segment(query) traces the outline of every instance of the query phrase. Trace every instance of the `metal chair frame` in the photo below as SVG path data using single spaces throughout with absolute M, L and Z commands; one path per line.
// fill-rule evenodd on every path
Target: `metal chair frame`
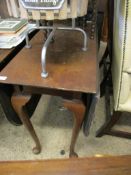
M 82 16 L 86 15 L 87 11 L 88 0 L 61 0 L 59 6 L 53 7 L 47 7 L 43 5 L 43 6 L 39 4 L 35 6 L 32 6 L 33 4 L 26 3 L 29 1 L 19 0 L 6 0 L 8 7 L 8 11 L 15 9 L 17 10 L 17 14 L 15 11 L 15 14 L 9 14 L 18 17 L 32 19 L 36 21 L 36 25 L 30 29 L 26 32 L 26 48 L 30 48 L 31 46 L 29 42 L 29 38 L 28 36 L 31 31 L 36 29 L 43 30 L 47 31 L 47 38 L 43 46 L 41 54 L 41 58 L 42 70 L 41 76 L 44 78 L 48 78 L 48 73 L 46 69 L 46 53 L 49 45 L 55 34 L 55 31 L 58 30 L 74 31 L 78 31 L 82 33 L 84 41 L 83 42 L 83 46 L 82 50 L 85 51 L 87 50 L 87 35 L 85 31 L 82 28 L 76 27 L 75 19 L 78 17 L 82 17 Z M 59 20 L 63 20 L 70 19 L 68 18 L 72 19 L 72 26 L 67 27 L 59 26 L 56 27 L 52 25 L 40 25 L 40 21 L 42 20 L 47 21 Z M 28 2 L 33 3 L 42 2 L 41 0 L 37 1 L 31 0 Z
M 79 28 L 77 28 L 75 23 L 75 19 L 72 19 L 72 27 L 61 27 L 45 26 L 40 26 L 38 21 L 36 25 L 36 26 L 28 30 L 26 34 L 26 48 L 31 48 L 31 44 L 29 43 L 29 39 L 28 35 L 32 29 L 47 30 L 52 30 L 48 36 L 46 41 L 45 41 L 44 45 L 42 49 L 41 58 L 42 70 L 41 77 L 46 78 L 48 77 L 48 73 L 46 69 L 46 57 L 47 49 L 50 43 L 54 36 L 56 30 L 61 30 L 74 31 L 78 31 L 82 33 L 83 35 L 84 40 L 83 45 L 83 46 L 82 50 L 85 51 L 87 50 L 87 34 L 83 29 Z

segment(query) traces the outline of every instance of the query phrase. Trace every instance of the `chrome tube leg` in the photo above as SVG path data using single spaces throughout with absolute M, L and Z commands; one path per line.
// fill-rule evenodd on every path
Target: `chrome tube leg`
M 87 51 L 87 46 L 88 42 L 86 41 L 88 41 L 87 36 L 87 34 L 83 29 L 75 27 L 74 28 L 72 27 L 59 27 L 56 29 L 60 30 L 64 30 L 73 31 L 78 31 L 82 33 L 83 35 L 84 41 L 82 50 L 85 51 Z M 74 20 L 71 22 L 74 23 Z M 74 24 L 71 25 L 74 26 Z
M 42 70 L 41 77 L 43 78 L 47 78 L 48 76 L 48 72 L 46 70 L 46 54 L 47 48 L 44 46 L 42 49 L 41 62 L 42 66 Z
M 83 29 L 79 28 L 75 28 L 74 30 L 79 31 L 83 34 L 84 40 L 83 48 L 82 49 L 83 51 L 87 51 L 87 42 L 88 38 L 87 40 L 87 34 Z
M 73 18 L 72 21 L 72 28 L 75 28 L 76 24 L 75 18 Z
M 42 66 L 42 70 L 41 77 L 46 78 L 48 77 L 48 72 L 46 70 L 46 55 L 47 49 L 54 35 L 56 29 L 54 28 L 50 34 L 49 35 L 42 49 L 41 60 Z
M 87 49 L 87 35 L 85 31 L 83 29 L 79 28 L 76 27 L 76 22 L 74 17 L 72 20 L 72 30 L 74 30 L 82 32 L 84 39 L 84 45 L 82 49 L 84 51 L 88 50 Z
M 29 43 L 29 39 L 28 32 L 27 30 L 26 37 L 26 46 L 24 47 L 29 48 L 31 48 L 31 44 Z

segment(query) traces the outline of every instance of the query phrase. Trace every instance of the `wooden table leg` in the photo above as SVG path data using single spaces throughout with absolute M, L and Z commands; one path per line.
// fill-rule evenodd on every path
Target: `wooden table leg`
M 77 139 L 82 123 L 84 119 L 84 115 L 86 110 L 86 108 L 82 101 L 78 100 L 80 101 L 72 101 L 64 100 L 64 107 L 65 107 L 74 113 L 74 125 L 72 135 L 70 147 L 70 152 L 69 156 L 72 157 L 78 157 L 77 153 L 75 153 L 75 146 Z
M 33 149 L 33 153 L 35 154 L 39 154 L 41 151 L 41 147 L 40 142 L 33 127 L 31 122 L 28 116 L 27 115 L 26 108 L 25 110 L 25 105 L 27 104 L 31 97 L 31 95 L 24 95 L 14 94 L 11 98 L 12 105 L 14 109 L 24 125 L 27 129 L 32 137 L 36 145 Z

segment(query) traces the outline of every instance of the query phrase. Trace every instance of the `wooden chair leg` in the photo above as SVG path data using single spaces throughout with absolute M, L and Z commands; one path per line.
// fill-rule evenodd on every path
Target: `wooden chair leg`
M 27 113 L 25 107 L 25 106 L 29 101 L 31 97 L 30 95 L 24 95 L 14 94 L 11 98 L 12 105 L 17 114 L 25 127 L 26 127 L 33 139 L 36 145 L 33 149 L 33 153 L 35 154 L 39 154 L 41 151 L 41 147 L 40 142 L 33 127 L 31 122 L 28 116 L 27 117 Z
M 111 115 L 110 119 L 107 120 L 104 124 L 97 132 L 96 137 L 101 137 L 105 134 L 109 134 L 112 128 L 117 122 L 120 118 L 121 114 L 121 112 L 114 112 L 112 116 Z
M 75 146 L 77 139 L 82 123 L 84 119 L 84 115 L 86 110 L 86 108 L 82 101 L 72 101 L 64 100 L 64 107 L 65 107 L 74 113 L 74 125 L 72 135 L 70 147 L 70 152 L 69 157 L 78 157 L 77 153 L 75 153 Z
M 123 112 L 117 112 L 119 111 L 115 112 L 114 113 L 110 118 L 111 119 L 108 119 L 105 123 L 97 132 L 96 137 L 100 137 L 106 134 L 108 135 L 124 138 L 131 139 L 131 133 L 129 132 L 122 131 L 117 129 L 118 130 L 114 129 L 113 128 L 113 127 L 117 122 L 120 118 L 122 113 Z

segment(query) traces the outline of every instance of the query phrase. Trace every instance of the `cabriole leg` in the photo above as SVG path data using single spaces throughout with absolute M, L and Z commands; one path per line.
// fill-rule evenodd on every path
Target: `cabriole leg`
M 33 139 L 36 145 L 33 149 L 33 153 L 35 154 L 39 154 L 41 151 L 41 147 L 39 139 L 37 136 L 35 131 L 29 118 L 27 115 L 27 113 L 25 107 L 25 106 L 30 99 L 31 97 L 30 95 L 26 96 L 28 95 L 24 95 L 14 94 L 11 99 L 12 105 L 17 114 L 21 120 L 23 124 L 29 132 Z
M 64 100 L 64 107 L 65 107 L 71 111 L 72 113 L 73 111 L 74 117 L 74 124 L 73 128 L 71 141 L 70 148 L 70 152 L 69 156 L 72 157 L 78 157 L 77 153 L 75 153 L 75 146 L 79 133 L 80 130 L 84 119 L 84 116 L 86 108 L 82 101 L 78 100 L 80 101 L 72 101 Z

